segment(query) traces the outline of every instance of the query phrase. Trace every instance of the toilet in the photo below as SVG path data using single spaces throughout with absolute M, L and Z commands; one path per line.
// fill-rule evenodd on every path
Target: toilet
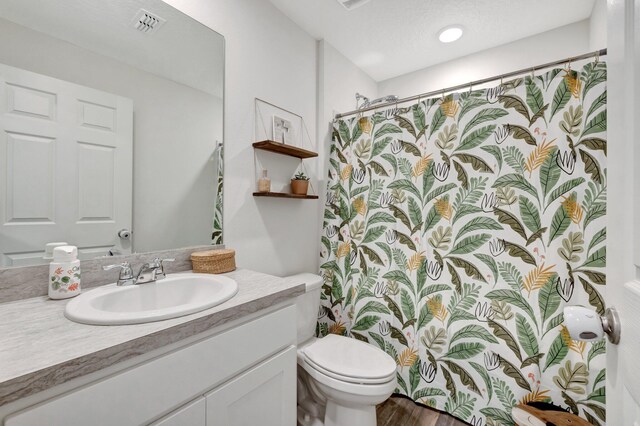
M 297 395 L 298 405 L 297 410 L 298 426 L 376 426 L 376 406 L 390 397 L 397 385 L 395 360 L 379 348 L 358 340 L 336 335 L 329 335 L 323 338 L 316 338 L 315 333 L 322 281 L 320 276 L 312 274 L 302 274 L 291 277 L 306 283 L 306 292 L 297 298 L 297 352 L 298 368 Z

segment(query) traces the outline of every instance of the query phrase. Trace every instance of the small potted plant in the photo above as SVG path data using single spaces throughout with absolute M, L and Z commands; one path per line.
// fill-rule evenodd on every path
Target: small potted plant
M 291 180 L 291 190 L 293 194 L 298 195 L 307 195 L 309 183 L 309 178 L 302 172 L 298 172 Z

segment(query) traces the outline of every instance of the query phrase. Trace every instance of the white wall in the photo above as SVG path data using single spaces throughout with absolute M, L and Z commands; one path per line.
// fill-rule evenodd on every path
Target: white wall
M 322 166 L 322 171 L 320 175 L 321 180 L 319 184 L 320 192 L 320 220 L 318 224 L 318 233 L 322 232 L 322 222 L 324 203 L 326 196 L 327 175 L 329 154 L 329 148 L 331 143 L 332 123 L 336 114 L 352 110 L 356 108 L 355 92 L 359 93 L 373 99 L 378 96 L 378 83 L 368 75 L 326 41 L 321 39 L 317 44 L 318 54 L 318 134 L 317 139 L 323 144 L 320 150 L 319 162 Z
M 589 42 L 589 20 L 579 22 L 556 29 L 444 63 L 380 82 L 378 92 L 382 95 L 396 95 L 403 97 L 429 92 L 494 76 L 499 74 L 550 62 L 590 51 Z
M 222 140 L 222 107 L 220 98 L 138 69 L 112 59 L 5 20 L 0 18 L 0 62 L 13 66 L 130 98 L 134 105 L 134 170 L 133 185 L 134 201 L 133 222 L 135 251 L 146 251 L 209 244 L 211 235 L 214 200 L 213 185 L 216 173 L 209 158 L 213 152 L 216 139 Z
M 170 4 L 222 34 L 226 40 L 225 127 L 225 169 L 224 238 L 226 246 L 236 249 L 239 266 L 279 275 L 307 271 L 314 272 L 318 270 L 318 250 L 317 229 L 320 218 L 319 201 L 258 198 L 252 196 L 255 186 L 253 142 L 254 136 L 254 98 L 259 97 L 302 115 L 312 137 L 316 134 L 316 41 L 266 0 L 165 0 Z M 279 185 L 295 171 L 297 160 L 272 156 L 264 158 L 275 185 Z M 309 172 L 316 178 L 319 167 L 318 160 L 307 160 Z M 312 149 L 319 148 L 316 140 Z
M 606 0 L 595 0 L 594 6 L 592 12 L 589 22 L 590 30 L 590 50 L 596 51 L 594 50 L 605 48 L 607 47 L 607 7 Z

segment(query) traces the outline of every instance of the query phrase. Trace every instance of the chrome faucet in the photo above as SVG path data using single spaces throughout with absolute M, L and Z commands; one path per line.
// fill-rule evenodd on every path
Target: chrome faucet
M 116 268 L 120 268 L 120 273 L 116 286 L 123 286 L 141 284 L 153 282 L 166 278 L 166 274 L 164 270 L 164 262 L 171 262 L 176 260 L 173 258 L 169 258 L 165 259 L 155 258 L 152 262 L 144 263 L 140 268 L 139 272 L 134 276 L 133 270 L 129 262 L 125 262 L 118 264 L 103 266 L 103 270 L 107 271 Z

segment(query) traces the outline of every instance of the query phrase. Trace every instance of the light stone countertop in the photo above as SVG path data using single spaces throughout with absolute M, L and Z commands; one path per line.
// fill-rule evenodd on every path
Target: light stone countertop
M 177 318 L 144 324 L 112 326 L 95 326 L 76 323 L 64 318 L 64 309 L 68 300 L 56 301 L 43 297 L 38 297 L 0 304 L 0 405 L 28 396 L 76 378 L 165 346 L 269 307 L 304 293 L 304 283 L 293 279 L 286 279 L 252 271 L 240 269 L 225 275 L 236 280 L 239 288 L 237 295 L 223 304 L 201 312 Z

